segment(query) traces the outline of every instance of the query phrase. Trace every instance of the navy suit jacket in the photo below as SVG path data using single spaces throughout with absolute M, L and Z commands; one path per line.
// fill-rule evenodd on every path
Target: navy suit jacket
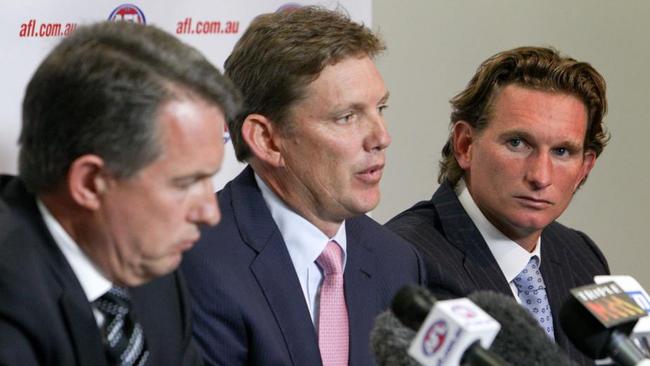
M 316 332 L 295 271 L 286 246 L 255 181 L 252 169 L 248 167 L 217 194 L 223 217 L 220 224 L 203 232 L 201 240 L 186 256 L 182 266 L 193 301 L 195 335 L 209 364 L 232 366 L 239 365 L 278 365 L 314 366 L 321 365 L 321 361 Z M 421 284 L 424 278 L 423 265 L 416 251 L 406 242 L 366 216 L 346 220 L 347 260 L 344 274 L 345 296 L 349 314 L 350 365 L 375 365 L 369 347 L 369 335 L 376 315 L 388 308 L 394 294 L 405 284 Z
M 108 366 L 99 329 L 86 296 L 72 269 L 47 229 L 32 195 L 28 194 L 19 179 L 0 175 L 0 365 Z M 203 365 L 200 353 L 192 340 L 189 303 L 185 286 L 177 271 L 140 287 L 130 289 L 134 314 L 143 327 L 150 355 L 147 365 Z
M 481 234 L 462 206 L 449 182 L 444 182 L 430 200 L 420 202 L 390 220 L 386 225 L 391 229 L 415 245 L 423 256 L 428 275 L 428 285 L 435 294 L 442 297 L 462 297 L 478 290 L 491 290 L 512 296 L 510 286 Z M 554 323 L 555 338 L 558 345 L 566 351 L 571 358 L 584 365 L 592 365 L 593 361 L 573 347 L 560 325 L 559 314 L 561 306 L 570 295 L 569 289 L 592 283 L 595 275 L 609 274 L 608 265 L 603 255 L 592 240 L 583 233 L 553 222 L 543 230 L 541 237 L 541 270 L 546 286 Z

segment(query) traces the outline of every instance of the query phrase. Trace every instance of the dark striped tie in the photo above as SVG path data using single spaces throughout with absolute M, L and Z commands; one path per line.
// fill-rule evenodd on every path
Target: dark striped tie
M 102 334 L 108 359 L 111 365 L 128 366 L 141 366 L 145 364 L 149 355 L 146 345 L 144 334 L 141 325 L 135 321 L 130 311 L 131 306 L 130 299 L 128 292 L 125 288 L 115 286 L 98 299 L 93 302 L 94 306 L 105 315 L 105 321 L 101 329 Z

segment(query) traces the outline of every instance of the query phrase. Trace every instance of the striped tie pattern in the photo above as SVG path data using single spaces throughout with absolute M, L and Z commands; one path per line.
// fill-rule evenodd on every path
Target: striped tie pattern
M 143 330 L 140 324 L 134 321 L 133 317 L 130 311 L 131 305 L 130 298 L 128 292 L 125 288 L 115 286 L 98 299 L 92 303 L 106 318 L 101 330 L 109 363 L 116 366 L 141 366 L 145 365 L 149 355 L 146 346 Z
M 348 324 L 348 313 L 344 294 L 342 260 L 342 250 L 335 241 L 330 241 L 316 261 L 324 273 L 324 278 L 320 289 L 318 337 L 319 345 L 323 366 L 348 366 L 349 341 Z

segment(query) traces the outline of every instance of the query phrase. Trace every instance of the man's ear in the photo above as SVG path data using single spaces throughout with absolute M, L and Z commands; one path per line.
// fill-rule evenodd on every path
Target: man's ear
M 586 150 L 584 154 L 580 175 L 578 177 L 574 186 L 574 193 L 578 189 L 583 182 L 584 182 L 588 175 L 595 165 L 596 159 L 596 152 L 592 150 Z
M 78 157 L 74 160 L 70 166 L 67 176 L 67 189 L 73 201 L 77 204 L 91 210 L 95 210 L 99 208 L 101 204 L 101 197 L 107 189 L 109 176 L 106 175 L 105 166 L 103 159 L 96 155 L 89 154 Z
M 280 147 L 281 139 L 279 128 L 275 123 L 265 116 L 258 114 L 250 114 L 245 119 L 242 126 L 242 137 L 254 156 L 259 160 L 276 167 L 284 166 L 284 162 Z
M 468 123 L 462 120 L 455 123 L 452 130 L 452 145 L 454 149 L 454 155 L 460 167 L 465 170 L 469 169 L 472 157 L 472 145 L 475 133 L 474 128 Z

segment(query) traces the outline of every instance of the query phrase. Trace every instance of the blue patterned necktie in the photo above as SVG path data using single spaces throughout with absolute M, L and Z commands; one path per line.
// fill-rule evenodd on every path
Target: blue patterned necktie
M 521 300 L 522 305 L 530 312 L 551 339 L 554 339 L 554 333 L 552 316 L 545 286 L 539 267 L 539 258 L 536 256 L 532 256 L 526 267 L 515 277 L 514 282 L 518 290 L 518 295 Z
M 125 288 L 117 287 L 112 287 L 109 291 L 93 302 L 93 305 L 105 316 L 105 320 L 101 330 L 103 340 L 105 344 L 106 352 L 110 365 L 121 366 L 141 366 L 145 364 L 149 355 L 146 345 L 143 330 L 140 324 L 135 322 L 131 313 L 131 304 L 128 292 Z

